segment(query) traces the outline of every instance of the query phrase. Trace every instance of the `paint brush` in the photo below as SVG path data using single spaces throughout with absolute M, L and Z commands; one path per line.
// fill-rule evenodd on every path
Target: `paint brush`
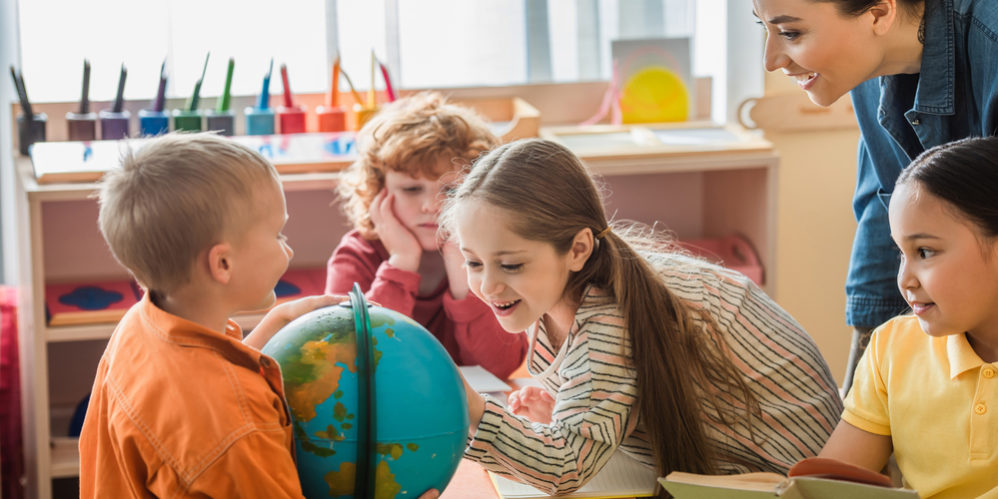
M 229 110 L 230 100 L 230 94 L 234 65 L 234 59 L 230 57 L 228 61 L 226 78 L 222 96 L 219 100 L 216 110 L 221 113 L 227 112 Z
M 283 86 L 284 107 L 289 108 L 294 107 L 292 95 L 289 82 L 288 74 L 286 64 L 281 63 L 280 70 Z
M 120 71 L 116 95 L 112 108 L 112 112 L 119 113 L 123 110 L 123 95 L 125 83 L 127 75 L 127 70 L 123 62 Z
M 203 81 L 210 56 L 210 52 L 207 52 L 201 76 L 197 81 L 190 99 L 187 106 L 187 110 L 192 112 L 197 110 L 199 99 L 200 91 Z
M 167 81 L 167 76 L 165 71 L 166 59 L 164 59 L 161 68 L 158 88 L 152 111 L 161 112 L 165 109 L 165 92 Z
M 89 89 L 91 66 L 88 60 L 84 58 L 81 98 L 78 112 L 80 115 L 89 113 Z

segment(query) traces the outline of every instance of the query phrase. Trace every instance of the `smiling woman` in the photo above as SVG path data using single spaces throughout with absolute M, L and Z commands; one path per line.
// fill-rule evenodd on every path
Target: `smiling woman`
M 764 64 L 768 71 L 780 70 L 795 80 L 816 104 L 829 105 L 850 92 L 861 133 L 858 160 L 858 181 L 852 204 L 858 224 L 846 284 L 847 300 L 846 321 L 856 328 L 844 386 L 850 387 L 853 372 L 873 328 L 908 308 L 895 287 L 898 263 L 888 224 L 887 207 L 898 175 L 918 154 L 934 146 L 970 136 L 989 136 L 998 132 L 998 34 L 998 3 L 990 0 L 753 0 L 754 13 L 767 32 Z

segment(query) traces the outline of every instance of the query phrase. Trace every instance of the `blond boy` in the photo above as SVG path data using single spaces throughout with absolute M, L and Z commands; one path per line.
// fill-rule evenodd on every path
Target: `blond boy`
M 304 298 L 274 307 L 245 340 L 239 326 L 229 318 L 237 312 L 269 308 L 275 301 L 274 288 L 294 255 L 282 233 L 287 217 L 285 198 L 275 168 L 259 154 L 228 139 L 209 134 L 171 135 L 156 139 L 123 159 L 121 167 L 106 173 L 100 188 L 99 226 L 114 256 L 148 290 L 141 302 L 132 307 L 116 327 L 100 362 L 80 440 L 80 497 L 300 497 L 301 492 L 292 452 L 292 433 L 279 366 L 258 350 L 282 325 L 309 310 L 341 301 L 343 297 L 325 296 Z

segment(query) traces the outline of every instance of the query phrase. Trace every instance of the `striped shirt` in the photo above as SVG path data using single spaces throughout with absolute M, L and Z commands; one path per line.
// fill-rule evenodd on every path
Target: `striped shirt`
M 654 469 L 654 455 L 635 405 L 639 396 L 629 340 L 622 313 L 607 292 L 591 286 L 585 290 L 572 327 L 559 350 L 553 349 L 540 320 L 531 327 L 527 369 L 556 398 L 551 424 L 534 423 L 507 410 L 500 402 L 487 397 L 485 413 L 464 455 L 489 470 L 532 485 L 548 493 L 566 493 L 580 488 L 605 465 L 617 448 Z M 816 345 L 799 324 L 748 279 L 737 272 L 679 255 L 665 254 L 647 257 L 668 288 L 685 303 L 712 315 L 730 348 L 730 360 L 741 373 L 760 404 L 761 416 L 724 425 L 706 411 L 701 417 L 708 441 L 714 448 L 721 474 L 761 471 L 785 473 L 793 463 L 818 453 L 838 421 L 842 405 L 835 382 Z M 737 394 L 719 393 L 715 399 L 722 406 L 744 415 L 744 404 Z

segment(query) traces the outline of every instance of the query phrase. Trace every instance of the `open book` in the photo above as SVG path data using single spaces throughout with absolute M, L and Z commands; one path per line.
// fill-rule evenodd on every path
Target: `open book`
M 773 473 L 751 473 L 735 475 L 703 475 L 679 472 L 672 472 L 667 477 L 658 479 L 664 488 L 677 499 L 698 498 L 735 499 L 759 499 L 774 498 L 797 499 L 918 499 L 918 494 L 914 490 L 894 488 L 886 476 L 830 459 L 810 458 L 802 461 L 790 469 L 789 478 Z
M 657 487 L 656 472 L 618 450 L 598 473 L 580 489 L 572 493 L 556 496 L 560 499 L 567 498 L 615 498 L 650 497 L 654 495 Z M 552 497 L 531 486 L 513 481 L 489 472 L 490 476 L 500 499 L 527 499 Z

